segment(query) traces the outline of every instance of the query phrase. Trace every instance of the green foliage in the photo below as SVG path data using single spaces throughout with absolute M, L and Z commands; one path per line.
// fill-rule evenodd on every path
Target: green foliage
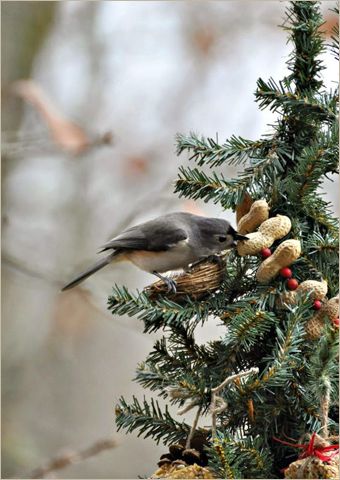
M 251 478 L 267 478 L 270 474 L 272 465 L 271 464 L 270 452 L 268 448 L 263 447 L 262 442 L 260 437 L 252 437 L 240 438 L 236 435 L 235 438 L 230 437 L 226 431 L 220 431 L 212 446 L 208 449 L 208 453 L 211 465 L 219 478 L 232 478 L 236 479 Z
M 325 67 L 319 56 L 324 51 L 325 47 L 324 42 L 320 28 L 323 24 L 323 20 L 316 2 L 304 1 L 294 1 L 287 10 L 287 23 L 283 26 L 290 34 L 289 40 L 293 43 L 294 48 L 287 63 L 289 70 L 292 72 L 290 78 L 295 83 L 297 92 L 304 92 L 308 90 L 316 91 L 322 87 L 322 81 L 320 77 L 320 73 Z
M 225 347 L 234 349 L 248 351 L 258 343 L 256 342 L 263 340 L 267 334 L 271 331 L 272 326 L 278 323 L 278 319 L 273 312 L 262 311 L 256 307 L 252 307 L 246 303 L 245 303 L 243 308 L 239 309 L 240 311 L 234 314 L 228 326 L 228 332 L 225 339 Z
M 175 193 L 178 192 L 182 196 L 189 197 L 193 199 L 202 199 L 207 202 L 211 200 L 215 203 L 220 202 L 223 208 L 235 208 L 237 204 L 241 201 L 246 191 L 250 192 L 255 198 L 258 194 L 259 186 L 263 192 L 273 180 L 274 181 L 276 174 L 284 172 L 284 161 L 274 153 L 262 159 L 253 160 L 252 165 L 246 168 L 240 173 L 236 179 L 230 180 L 225 179 L 222 174 L 218 175 L 214 172 L 211 177 L 196 168 L 195 169 L 179 167 L 180 174 L 176 184 Z
M 286 314 L 286 318 L 282 326 L 276 326 L 276 343 L 272 354 L 263 359 L 269 362 L 262 376 L 258 380 L 259 387 L 269 388 L 272 386 L 285 386 L 294 375 L 294 371 L 301 360 L 301 346 L 304 341 L 305 333 L 304 328 L 304 321 L 311 317 L 311 303 L 308 299 L 303 299 L 298 305 L 293 308 Z
M 327 233 L 323 236 L 319 231 L 315 231 L 306 237 L 304 244 L 304 252 L 301 261 L 305 267 L 309 268 L 314 275 L 324 279 L 328 282 L 329 296 L 331 298 L 337 294 L 338 288 L 338 266 L 339 238 L 333 234 L 333 230 L 329 229 L 332 233 Z
M 179 422 L 172 418 L 167 407 L 165 407 L 165 412 L 162 411 L 157 401 L 151 399 L 150 404 L 144 398 L 142 406 L 136 397 L 133 397 L 133 402 L 129 406 L 122 397 L 119 403 L 116 407 L 116 421 L 118 430 L 125 427 L 129 433 L 138 429 L 138 437 L 144 434 L 144 438 L 152 436 L 158 444 L 161 438 L 165 444 L 179 441 L 186 437 L 189 431 L 189 427 L 183 422 Z
M 330 96 L 326 93 L 317 95 L 311 90 L 304 90 L 302 94 L 294 92 L 293 87 L 289 82 L 287 77 L 277 85 L 273 79 L 269 79 L 268 84 L 260 78 L 257 83 L 258 88 L 254 96 L 258 102 L 261 109 L 269 108 L 273 112 L 279 112 L 283 114 L 291 113 L 292 114 L 304 115 L 306 119 L 318 120 L 331 123 L 336 120 L 337 99 L 335 95 Z
M 139 319 L 143 320 L 145 325 L 145 332 L 153 332 L 160 328 L 164 328 L 168 326 L 179 326 L 194 317 L 197 323 L 202 322 L 206 320 L 209 312 L 208 305 L 190 301 L 190 298 L 184 306 L 167 299 L 166 297 L 160 298 L 155 302 L 151 301 L 145 293 L 137 293 L 137 295 L 131 294 L 126 288 L 115 285 L 112 294 L 108 300 L 108 307 L 112 314 L 133 316 L 137 315 Z
M 190 133 L 190 135 L 186 136 L 182 134 L 177 134 L 176 138 L 177 142 L 177 154 L 180 155 L 184 150 L 191 153 L 189 159 L 195 161 L 200 166 L 205 164 L 212 167 L 219 166 L 223 164 L 234 165 L 238 165 L 243 164 L 253 158 L 258 159 L 264 157 L 272 147 L 272 141 L 264 139 L 258 141 L 254 141 L 234 136 L 226 140 L 224 144 L 219 145 L 217 140 L 210 138 L 201 137 L 194 133 Z M 276 145 L 276 150 L 281 149 L 284 153 L 285 144 L 280 145 Z
M 339 28 L 338 24 L 337 24 L 332 27 L 332 31 L 330 49 L 336 60 L 339 61 Z M 338 4 L 332 11 L 339 17 L 339 9 Z
M 333 329 L 327 328 L 324 336 L 321 337 L 317 348 L 311 353 L 307 367 L 307 374 L 309 378 L 307 389 L 314 397 L 321 400 L 329 387 L 335 402 L 338 401 L 339 395 L 338 366 L 334 360 L 337 356 L 339 351 L 339 339 L 337 333 Z
M 306 432 L 319 431 L 325 422 L 320 413 L 320 404 L 329 397 L 330 413 L 326 422 L 330 431 L 337 432 L 335 409 L 337 402 L 337 332 L 330 320 L 326 318 L 324 335 L 317 341 L 307 340 L 304 325 L 315 314 L 310 297 L 299 296 L 293 307 L 282 306 L 281 298 L 286 286 L 280 275 L 263 286 L 256 281 L 256 271 L 263 260 L 260 255 L 241 257 L 234 251 L 228 255 L 224 278 L 219 290 L 199 301 L 184 297 L 178 304 L 162 295 L 153 301 L 144 293 L 132 294 L 124 287 L 115 286 L 107 304 L 113 314 L 136 316 L 144 321 L 144 332 L 163 332 L 144 362 L 138 366 L 135 380 L 171 404 L 181 407 L 197 407 L 205 417 L 204 425 L 212 425 L 211 410 L 212 389 L 221 385 L 226 378 L 254 367 L 258 367 L 258 373 L 230 382 L 219 391 L 219 398 L 227 406 L 217 414 L 217 436 L 209 426 L 204 432 L 208 445 L 209 464 L 221 478 L 278 478 L 283 468 L 293 461 L 295 452 L 272 439 L 284 435 L 297 439 Z M 300 239 L 302 255 L 291 267 L 297 281 L 326 279 L 328 283 L 328 299 L 338 294 L 338 223 L 332 212 L 332 206 L 323 199 L 322 187 L 324 180 L 338 172 L 339 135 L 338 120 L 338 90 L 325 91 L 321 75 L 324 68 L 320 55 L 326 48 L 321 30 L 322 20 L 317 3 L 308 1 L 290 2 L 284 27 L 294 48 L 287 62 L 289 73 L 282 81 L 258 79 L 255 100 L 261 109 L 268 108 L 278 116 L 270 134 L 258 140 L 251 140 L 233 136 L 223 142 L 195 134 L 177 135 L 177 154 L 186 153 L 195 166 L 180 168 L 175 190 L 180 196 L 218 203 L 225 209 L 235 209 L 247 193 L 254 199 L 266 199 L 270 206 L 270 215 L 288 215 L 293 226 L 286 238 Z M 122 398 L 117 409 L 117 426 L 168 443 L 186 439 L 191 427 L 174 419 L 167 407 L 163 413 L 155 400 L 141 404 L 135 397 L 130 405 Z M 213 316 L 219 319 L 223 332 L 220 338 L 202 345 L 196 342 L 197 328 Z M 243 168 L 235 178 L 229 179 L 223 171 L 231 164 Z M 270 247 L 274 250 L 283 240 L 278 240 Z M 335 50 L 338 41 L 334 37 L 331 49 Z

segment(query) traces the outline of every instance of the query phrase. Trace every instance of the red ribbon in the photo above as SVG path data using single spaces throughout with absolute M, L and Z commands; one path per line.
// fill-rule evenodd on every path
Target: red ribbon
M 274 440 L 285 445 L 290 446 L 295 448 L 299 448 L 303 449 L 303 451 L 298 458 L 301 459 L 306 458 L 311 456 L 315 456 L 324 462 L 329 462 L 333 457 L 339 453 L 339 444 L 330 445 L 325 447 L 314 447 L 315 437 L 316 435 L 314 431 L 309 442 L 310 443 L 300 444 L 293 444 L 279 439 L 275 437 L 273 437 Z

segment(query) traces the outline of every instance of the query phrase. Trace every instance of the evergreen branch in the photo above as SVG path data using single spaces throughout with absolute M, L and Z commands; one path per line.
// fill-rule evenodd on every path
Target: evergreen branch
M 176 303 L 165 298 L 160 298 L 156 301 L 151 301 L 145 293 L 139 293 L 136 295 L 131 294 L 126 287 L 121 287 L 114 285 L 112 294 L 108 300 L 108 307 L 112 314 L 135 316 L 144 321 L 144 332 L 150 332 L 155 331 L 161 328 L 169 327 L 173 325 L 181 325 L 181 323 L 187 322 L 193 318 L 198 322 L 203 321 L 207 318 L 208 312 L 207 305 L 188 301 L 184 306 Z
M 339 60 L 339 27 L 338 23 L 332 27 L 331 43 L 329 46 L 330 50 L 334 56 L 334 57 L 338 62 Z M 330 10 L 333 11 L 336 15 L 338 19 L 339 17 L 339 9 L 338 5 L 333 9 Z
M 211 447 L 207 451 L 209 459 L 209 465 L 216 473 L 219 478 L 272 478 L 271 473 L 272 464 L 270 450 L 263 445 L 263 439 L 259 436 L 254 437 L 253 436 L 232 438 L 226 431 L 221 431 Z M 236 470 L 237 476 L 234 475 Z
M 327 281 L 329 288 L 329 294 L 331 297 L 335 295 L 337 290 L 339 271 L 338 253 L 339 249 L 339 241 L 334 230 L 323 235 L 319 232 L 315 231 L 304 240 L 304 250 L 302 255 L 299 260 L 299 264 L 304 268 L 307 268 L 314 277 L 319 276 Z
M 227 348 L 239 349 L 243 349 L 248 352 L 259 340 L 263 339 L 264 335 L 271 330 L 272 326 L 276 324 L 278 320 L 272 312 L 261 311 L 257 308 L 252 308 L 247 304 L 240 312 L 233 315 L 230 323 L 228 323 L 228 333 L 224 341 Z
M 122 396 L 115 410 L 117 427 L 118 431 L 123 428 L 129 433 L 138 429 L 138 436 L 143 434 L 145 438 L 152 437 L 158 444 L 161 440 L 166 444 L 173 442 L 177 442 L 186 438 L 190 430 L 189 426 L 183 422 L 179 422 L 172 418 L 166 405 L 164 413 L 157 402 L 152 399 L 149 404 L 144 397 L 142 406 L 139 402 L 137 398 L 133 395 L 133 403 L 128 405 Z
M 293 378 L 293 372 L 295 364 L 299 362 L 301 353 L 300 346 L 304 339 L 305 332 L 304 331 L 303 324 L 311 315 L 309 298 L 300 299 L 299 304 L 294 307 L 290 307 L 290 311 L 287 314 L 287 319 L 284 325 L 284 331 L 278 325 L 276 328 L 276 345 L 272 354 L 266 358 L 266 361 L 271 362 L 260 378 L 256 379 L 252 384 L 247 384 L 245 391 L 250 392 L 259 388 L 268 388 L 277 386 L 279 387 L 284 386 L 289 379 Z
M 207 451 L 209 458 L 209 465 L 211 469 L 216 473 L 217 478 L 224 478 L 229 479 L 242 478 L 235 464 L 237 459 L 236 455 L 222 447 L 222 434 L 221 436 L 221 440 L 215 439 L 213 447 L 208 448 Z
M 167 339 L 164 337 L 155 342 L 153 349 L 150 353 L 147 358 L 147 362 L 156 365 L 161 369 L 164 365 L 169 373 L 176 373 L 179 368 L 185 367 L 181 359 L 176 356 L 175 352 L 170 351 L 167 344 Z
M 181 354 L 185 355 L 185 363 L 187 366 L 189 361 L 191 365 L 203 360 L 204 363 L 205 352 L 199 347 L 195 341 L 194 335 L 191 326 L 187 327 L 182 324 L 173 327 L 169 339 L 169 344 L 170 348 L 177 356 Z M 201 302 L 207 305 L 207 302 Z
M 287 18 L 289 25 L 284 25 L 283 28 L 290 32 L 290 41 L 294 44 L 294 49 L 287 64 L 289 69 L 292 73 L 290 79 L 295 83 L 297 92 L 303 92 L 307 90 L 316 91 L 322 86 L 322 81 L 320 78 L 321 71 L 325 68 L 319 54 L 324 53 L 324 44 L 320 28 L 323 22 L 317 2 L 305 1 L 293 1 L 287 11 Z
M 209 343 L 205 345 L 198 345 L 195 341 L 193 333 L 189 332 L 185 328 L 177 329 L 173 329 L 168 340 L 170 350 L 175 358 L 181 361 L 185 371 L 190 372 L 195 376 L 195 382 L 197 386 L 201 383 L 200 380 L 207 381 L 209 377 L 210 370 L 208 366 L 209 362 L 216 361 L 215 357 L 211 358 L 211 353 L 209 350 Z M 211 313 L 214 313 L 213 305 L 211 305 Z M 204 390 L 205 385 L 204 383 L 200 391 Z M 198 376 L 196 374 L 197 370 L 201 372 Z M 177 379 L 179 373 L 177 369 Z M 191 329 L 192 326 L 188 327 Z
M 201 368 L 211 361 L 215 361 L 215 351 L 209 351 L 209 343 L 206 345 L 197 345 L 194 341 L 193 336 L 190 340 L 194 344 L 190 347 L 190 343 L 186 348 L 187 341 L 180 338 L 177 333 L 172 332 L 168 338 L 163 337 L 161 340 L 156 341 L 153 349 L 147 358 L 146 364 L 154 365 L 163 372 L 163 370 L 178 380 L 180 370 L 187 371 L 189 366 L 191 367 L 191 371 Z
M 321 227 L 325 227 L 328 231 L 334 234 L 337 234 L 338 228 L 338 220 L 332 216 L 331 206 L 330 202 L 324 201 L 320 195 L 314 192 L 301 198 L 301 210 L 304 215 L 314 220 L 315 224 L 319 224 Z
M 278 110 L 283 108 L 286 104 L 291 105 L 293 99 L 295 99 L 295 96 L 291 88 L 282 81 L 279 82 L 279 86 L 271 77 L 267 84 L 263 79 L 259 78 L 257 81 L 257 88 L 255 92 L 255 99 L 259 104 L 260 109 L 264 109 L 270 107 L 270 110 L 274 112 Z
M 148 357 L 138 368 L 136 380 L 144 386 L 156 390 L 160 390 L 160 395 L 169 397 L 172 403 L 183 403 L 187 398 L 200 399 L 200 404 L 208 406 L 210 398 L 207 392 L 219 377 L 220 370 L 225 374 L 234 367 L 229 358 L 234 354 L 231 348 L 227 350 L 219 341 L 209 342 L 205 345 L 197 345 L 192 335 L 188 336 L 184 328 L 182 332 L 176 330 L 171 332 L 169 339 L 156 342 L 154 349 Z
M 180 325 L 172 326 L 170 335 L 167 339 L 164 337 L 156 342 L 154 346 L 154 350 L 150 353 L 148 360 L 158 365 L 165 363 L 168 366 L 173 367 L 175 371 L 182 366 L 187 366 L 189 356 L 191 362 L 197 361 L 202 354 L 199 347 L 195 342 L 191 327 L 192 326 L 182 324 Z
M 339 173 L 339 165 L 338 161 L 339 157 L 339 126 L 338 122 L 334 122 L 334 123 L 326 129 L 319 132 L 319 137 L 317 142 L 319 147 L 322 152 L 323 161 L 324 161 L 323 175 L 326 175 L 328 173 Z
M 156 366 L 147 362 L 142 362 L 137 368 L 136 375 L 134 379 L 139 383 L 145 388 L 148 388 L 153 391 L 160 390 L 160 396 L 163 396 L 165 399 L 168 395 L 168 391 L 169 387 L 173 386 L 176 380 L 175 374 L 166 373 Z M 183 393 L 181 398 L 185 398 Z
M 216 426 L 217 414 L 223 412 L 228 406 L 221 397 L 216 394 L 220 393 L 227 385 L 239 382 L 242 377 L 247 377 L 253 374 L 257 374 L 259 370 L 257 367 L 253 367 L 248 370 L 236 373 L 227 377 L 222 383 L 211 389 L 211 399 L 210 410 L 212 417 L 212 438 L 214 439 L 216 436 Z
M 254 141 L 234 136 L 227 140 L 221 145 L 215 140 L 211 138 L 200 137 L 196 134 L 192 132 L 187 136 L 178 133 L 176 137 L 177 144 L 177 148 L 176 152 L 179 156 L 184 150 L 191 154 L 188 160 L 193 160 L 200 166 L 204 165 L 219 166 L 223 164 L 236 165 L 243 164 L 253 158 L 257 159 L 266 156 L 270 150 L 274 150 L 278 153 L 285 154 L 286 152 L 284 144 L 275 139 L 263 139 Z
M 211 178 L 201 171 L 195 168 L 195 169 L 179 167 L 179 175 L 174 192 L 180 194 L 180 197 L 184 196 L 187 198 L 198 199 L 202 199 L 207 203 L 210 199 L 215 203 L 220 202 L 224 208 L 230 208 L 240 200 L 243 194 L 244 185 L 234 185 L 229 181 L 224 179 L 224 177 L 218 178 L 214 172 Z
M 229 180 L 225 179 L 222 175 L 218 176 L 214 171 L 211 177 L 196 168 L 193 169 L 180 167 L 179 172 L 179 177 L 176 183 L 175 193 L 179 193 L 180 197 L 183 196 L 194 199 L 204 199 L 205 202 L 211 200 L 215 203 L 221 203 L 223 208 L 235 208 L 237 204 L 241 201 L 245 191 L 258 195 L 254 188 L 254 182 L 257 181 L 258 185 L 265 191 L 265 186 L 267 182 L 271 184 L 274 177 L 281 174 L 284 169 L 284 162 L 274 153 L 246 168 L 236 179 Z
M 295 114 L 299 114 L 307 118 L 317 119 L 322 122 L 329 122 L 333 123 L 337 120 L 336 109 L 336 98 L 330 97 L 327 94 L 321 95 L 317 98 L 310 92 L 304 91 L 303 95 L 293 92 L 290 87 L 287 90 L 287 82 L 281 82 L 278 86 L 273 79 L 269 79 L 268 83 L 264 82 L 261 78 L 256 82 L 258 87 L 255 93 L 256 100 L 262 110 L 269 107 L 271 112 L 281 111 L 281 113 L 286 113 L 290 111 Z
M 295 372 L 295 379 L 287 385 L 285 392 L 286 404 L 286 408 L 282 411 L 282 415 L 286 415 L 287 411 L 295 411 L 294 415 L 298 416 L 302 425 L 309 425 L 312 431 L 318 431 L 320 424 L 320 414 L 319 403 L 315 396 L 311 394 L 310 390 L 305 388 L 307 362 Z M 305 426 L 300 433 L 300 435 L 306 432 Z
M 247 283 L 247 290 L 241 289 L 233 295 L 231 297 L 226 303 L 221 314 L 221 318 L 228 326 L 234 315 L 242 314 L 243 311 L 253 306 L 260 310 L 272 310 L 274 309 L 278 291 L 277 288 L 271 285 L 259 285 L 254 278 L 255 273 L 262 259 L 256 259 L 255 267 L 249 274 L 254 281 L 251 283 Z M 249 280 L 244 272 L 242 279 L 246 281 Z M 227 290 L 233 293 L 231 288 Z
M 319 407 L 321 424 L 321 434 L 324 438 L 328 438 L 329 418 L 329 413 L 331 398 L 335 399 L 339 399 L 338 370 L 338 364 L 339 342 L 338 333 L 330 326 L 325 326 L 325 334 L 319 340 L 319 348 L 313 351 L 307 366 L 307 370 L 309 381 L 306 386 L 307 390 L 313 397 Z
M 226 274 L 221 286 L 221 292 L 225 300 L 222 304 L 220 310 L 221 311 L 215 310 L 217 315 L 222 315 L 235 305 L 235 301 L 242 301 L 245 299 L 250 301 L 249 297 L 254 291 L 256 289 L 257 283 L 254 279 L 254 274 L 259 265 L 259 259 L 255 257 L 240 257 L 235 250 L 231 252 L 226 265 Z
M 197 373 L 202 367 L 191 361 L 191 357 L 187 352 L 174 350 L 172 358 L 177 358 L 177 368 L 174 368 L 166 363 L 165 358 L 162 358 L 159 363 L 155 363 L 149 356 L 146 362 L 141 363 L 138 367 L 135 379 L 142 385 L 154 391 L 159 390 L 161 395 L 165 397 L 168 396 L 173 403 L 182 403 L 189 398 L 197 398 L 204 397 L 205 386 L 205 376 L 202 372 L 198 375 Z
M 288 174 L 282 183 L 282 186 L 289 196 L 291 202 L 299 206 L 302 201 L 303 197 L 312 195 L 322 183 L 325 175 L 329 172 L 334 172 L 338 161 L 334 149 L 331 153 L 329 149 L 326 151 L 318 145 L 312 145 L 304 148 L 299 157 L 298 161 Z
M 323 236 L 319 232 L 315 231 L 308 237 L 306 239 L 304 243 L 304 249 L 307 256 L 316 258 L 319 263 L 320 268 L 327 262 L 334 266 L 336 265 L 338 260 L 339 242 L 339 238 L 333 234 L 329 233 Z
M 306 387 L 308 392 L 316 398 L 319 404 L 328 389 L 330 389 L 331 395 L 335 392 L 336 395 L 338 392 L 338 367 L 339 339 L 337 334 L 331 326 L 325 326 L 325 334 L 319 338 L 319 344 L 317 350 L 314 346 L 307 365 L 307 372 L 309 379 L 309 381 Z

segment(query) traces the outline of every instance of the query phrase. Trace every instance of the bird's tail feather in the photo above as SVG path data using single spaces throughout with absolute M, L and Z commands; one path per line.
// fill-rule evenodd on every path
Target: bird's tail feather
M 61 291 L 64 291 L 72 288 L 79 284 L 94 273 L 101 269 L 107 265 L 112 261 L 114 256 L 119 252 L 115 252 L 100 260 L 91 266 L 63 287 Z

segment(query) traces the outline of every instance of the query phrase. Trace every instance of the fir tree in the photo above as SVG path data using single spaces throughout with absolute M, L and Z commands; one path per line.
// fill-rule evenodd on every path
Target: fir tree
M 300 297 L 295 305 L 283 310 L 278 301 L 286 287 L 282 277 L 277 276 L 264 286 L 256 280 L 255 273 L 263 260 L 260 255 L 241 257 L 233 250 L 228 257 L 223 281 L 219 290 L 199 300 L 188 297 L 179 301 L 160 294 L 155 300 L 145 292 L 132 294 L 125 288 L 115 286 L 109 300 L 109 308 L 113 314 L 135 315 L 143 321 L 145 333 L 163 330 L 164 336 L 156 342 L 146 360 L 137 367 L 136 381 L 184 412 L 192 408 L 198 411 L 194 425 L 189 425 L 170 413 L 169 408 L 162 409 L 156 400 L 149 401 L 135 398 L 128 404 L 123 397 L 116 408 L 117 427 L 133 431 L 167 445 L 183 441 L 189 446 L 192 438 L 202 436 L 209 465 L 220 478 L 282 478 L 281 470 L 297 458 L 298 451 L 275 440 L 289 438 L 297 440 L 307 432 L 337 434 L 337 330 L 330 320 L 325 322 L 323 334 L 318 340 L 306 338 L 305 324 L 315 313 L 309 296 Z M 219 203 L 222 208 L 235 210 L 248 194 L 253 200 L 265 199 L 270 207 L 270 216 L 286 215 L 291 219 L 292 227 L 286 238 L 300 240 L 303 253 L 291 267 L 297 281 L 325 279 L 328 284 L 328 299 L 338 294 L 338 249 L 337 222 L 319 188 L 328 174 L 338 172 L 338 90 L 326 91 L 322 79 L 323 64 L 319 57 L 326 47 L 321 30 L 322 20 L 317 2 L 295 1 L 289 5 L 284 26 L 293 47 L 287 63 L 289 74 L 280 82 L 258 79 L 255 98 L 261 109 L 267 108 L 277 113 L 277 122 L 272 126 L 272 133 L 255 141 L 233 136 L 222 144 L 212 139 L 193 134 L 177 136 L 177 154 L 187 153 L 197 167 L 180 169 L 175 191 L 181 196 Z M 208 320 L 211 315 L 218 317 L 225 326 L 225 334 L 219 339 L 200 346 L 195 341 L 195 328 Z M 243 166 L 242 172 L 233 180 L 214 172 L 214 167 L 223 168 L 229 165 Z M 202 415 L 211 428 L 197 428 L 197 419 Z M 331 47 L 336 58 L 338 54 L 337 36 L 335 32 Z M 200 170 L 202 166 L 211 168 L 210 175 Z

